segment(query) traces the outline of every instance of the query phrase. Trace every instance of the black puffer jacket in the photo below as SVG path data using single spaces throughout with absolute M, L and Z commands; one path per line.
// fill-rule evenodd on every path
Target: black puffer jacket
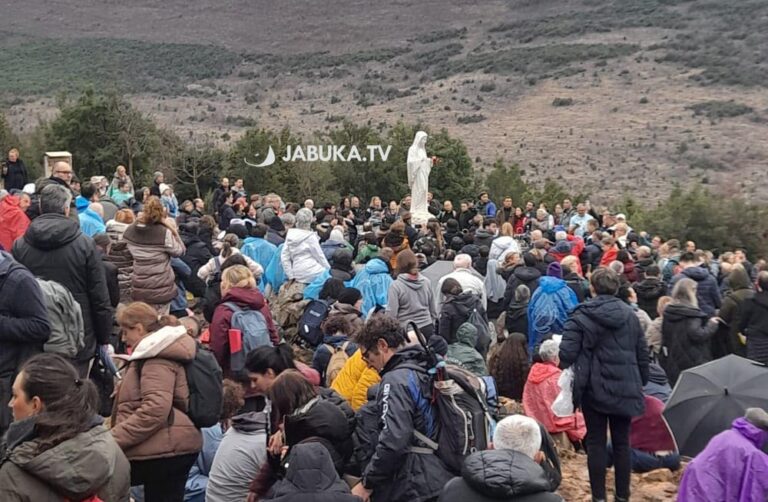
M 306 405 L 285 418 L 284 426 L 286 442 L 289 447 L 293 447 L 299 443 L 311 437 L 320 437 L 327 440 L 334 447 L 330 453 L 337 471 L 342 473 L 345 465 L 351 456 L 353 449 L 351 438 L 354 428 L 354 418 L 351 424 L 339 406 L 321 396 L 317 396 Z
M 112 310 L 104 270 L 92 239 L 82 233 L 77 222 L 63 215 L 55 214 L 44 214 L 32 221 L 23 238 L 16 240 L 13 247 L 13 256 L 37 277 L 57 282 L 67 288 L 81 307 L 84 324 L 85 346 L 76 357 L 76 361 L 87 361 L 95 355 L 97 344 L 108 344 L 112 326 Z
M 413 436 L 416 429 L 435 441 L 437 432 L 436 411 L 430 405 L 431 379 L 427 372 L 428 366 L 424 349 L 414 346 L 401 349 L 389 360 L 381 372 L 382 379 L 376 402 L 383 413 L 379 422 L 379 436 L 371 459 L 364 471 L 362 483 L 365 487 L 373 490 L 372 501 L 377 502 L 420 502 L 438 496 L 444 486 L 452 477 L 436 455 L 412 452 L 411 447 L 424 445 Z
M 180 236 L 186 248 L 185 254 L 181 256 L 181 260 L 191 269 L 191 274 L 189 278 L 185 283 L 187 288 L 195 297 L 200 298 L 205 295 L 205 283 L 197 277 L 197 273 L 200 267 L 208 263 L 212 256 L 208 247 L 204 241 L 198 236 L 196 227 L 190 230 L 182 230 Z
M 561 368 L 574 367 L 574 403 L 577 407 L 584 403 L 600 413 L 630 417 L 642 415 L 644 411 L 644 398 L 642 388 L 648 381 L 649 369 L 649 356 L 647 344 L 639 322 L 632 308 L 615 296 L 601 295 L 574 308 L 565 325 L 560 351 Z
M 660 363 L 667 375 L 671 386 L 674 386 L 683 370 L 711 361 L 710 339 L 718 328 L 718 324 L 714 322 L 708 322 L 707 315 L 698 308 L 691 306 L 679 304 L 669 304 L 665 309 L 662 324 L 662 347 L 659 357 Z
M 658 318 L 657 307 L 659 298 L 665 295 L 666 291 L 666 287 L 662 281 L 656 277 L 649 277 L 634 284 L 633 288 L 637 296 L 638 302 L 638 307 L 647 313 L 652 320 Z
M 289 455 L 287 463 L 288 467 L 285 478 L 279 481 L 272 487 L 268 496 L 262 499 L 266 501 L 281 502 L 360 502 L 359 498 L 351 495 L 349 487 L 339 476 L 335 470 L 329 453 L 323 442 L 308 442 L 294 446 Z
M 542 274 L 536 267 L 531 267 L 522 265 L 514 268 L 513 272 L 508 280 L 504 295 L 504 305 L 507 306 L 512 302 L 515 296 L 515 291 L 519 285 L 525 285 L 529 288 L 531 298 L 537 288 Z
M 477 297 L 471 291 L 465 291 L 456 296 L 449 296 L 442 306 L 439 321 L 439 335 L 443 337 L 449 345 L 458 342 L 457 332 L 461 324 L 468 321 L 469 317 L 473 310 L 477 307 L 482 311 L 482 304 Z
M 564 499 L 550 491 L 551 485 L 543 469 L 525 454 L 512 450 L 489 450 L 473 453 L 466 458 L 462 470 L 462 476 L 452 479 L 445 487 L 437 502 L 488 502 L 501 500 L 519 502 L 560 502 Z
M 679 274 L 674 277 L 669 287 L 670 294 L 678 281 L 685 277 L 692 279 L 697 283 L 697 287 L 696 294 L 699 307 L 708 317 L 712 317 L 721 306 L 721 298 L 719 288 L 717 281 L 707 268 L 701 267 L 690 267 L 685 269 Z
M 768 364 L 768 291 L 762 291 L 755 294 L 753 298 L 749 299 L 744 302 L 739 325 L 742 333 L 747 336 L 747 356 L 751 359 L 758 361 L 764 364 Z
M 508 333 L 521 333 L 528 336 L 528 302 L 520 303 L 512 301 L 509 306 L 506 312 L 505 327 Z

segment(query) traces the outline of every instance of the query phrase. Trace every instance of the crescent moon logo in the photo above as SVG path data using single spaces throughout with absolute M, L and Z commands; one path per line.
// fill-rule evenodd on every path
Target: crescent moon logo
M 274 164 L 276 160 L 274 152 L 272 147 L 270 146 L 266 157 L 263 162 L 258 164 L 254 164 L 249 162 L 244 158 L 245 164 L 252 167 L 265 167 Z

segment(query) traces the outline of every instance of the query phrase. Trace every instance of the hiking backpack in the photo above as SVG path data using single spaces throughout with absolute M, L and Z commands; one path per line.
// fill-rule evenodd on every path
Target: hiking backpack
M 336 347 L 329 344 L 323 344 L 330 352 L 331 356 L 325 371 L 325 382 L 327 387 L 330 387 L 333 382 L 344 366 L 349 358 L 347 351 L 350 341 L 345 341 L 344 343 Z
M 437 412 L 437 420 L 438 426 L 437 441 L 434 441 L 418 431 L 414 431 L 414 436 L 433 451 L 452 473 L 459 476 L 465 457 L 474 452 L 485 450 L 491 445 L 493 432 L 495 425 L 495 407 L 493 403 L 496 397 L 495 382 L 489 377 L 480 377 L 463 368 L 446 363 L 438 357 L 428 345 L 426 340 L 413 323 L 408 326 L 415 330 L 420 343 L 427 353 L 432 375 L 432 400 Z
M 261 346 L 272 346 L 269 329 L 265 318 L 262 313 L 256 310 L 244 309 L 232 302 L 225 302 L 224 305 L 232 311 L 231 326 L 229 335 L 230 349 L 230 370 L 238 381 L 248 381 L 245 372 L 245 356 L 252 350 Z
M 323 300 L 313 300 L 306 306 L 298 324 L 298 336 L 311 347 L 314 348 L 322 343 L 324 336 L 321 326 L 324 320 L 327 318 L 330 311 L 330 304 Z
M 198 343 L 194 359 L 185 365 L 186 378 L 188 386 L 189 396 L 187 415 L 196 427 L 200 429 L 214 426 L 220 421 L 223 402 L 223 373 L 213 353 Z M 146 360 L 138 360 L 138 371 L 139 384 L 140 386 L 142 371 Z M 172 417 L 173 407 L 170 412 Z
M 50 327 L 50 336 L 44 346 L 44 352 L 58 354 L 66 358 L 73 359 L 85 346 L 83 318 L 81 308 L 68 289 L 55 281 L 49 281 L 37 278 L 38 283 L 42 291 Z

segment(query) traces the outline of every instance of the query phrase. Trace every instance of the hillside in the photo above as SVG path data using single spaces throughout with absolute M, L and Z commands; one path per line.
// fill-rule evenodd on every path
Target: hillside
M 760 183 L 768 165 L 768 2 L 761 0 L 720 1 L 650 0 L 522 0 L 473 2 L 456 0 L 390 1 L 339 0 L 331 4 L 302 0 L 284 1 L 180 2 L 56 1 L 30 0 L 24 3 L 0 1 L 2 17 L 15 20 L 0 31 L 0 65 L 6 69 L 0 83 L 0 98 L 10 108 L 9 119 L 21 134 L 56 111 L 56 93 L 89 85 L 120 88 L 157 121 L 187 135 L 212 135 L 226 145 L 250 126 L 283 127 L 306 133 L 325 129 L 344 119 L 375 124 L 419 121 L 464 139 L 478 169 L 486 169 L 498 158 L 519 163 L 530 182 L 551 177 L 608 202 L 628 191 L 654 200 L 668 193 L 674 184 L 701 181 L 718 192 L 768 201 L 768 184 Z

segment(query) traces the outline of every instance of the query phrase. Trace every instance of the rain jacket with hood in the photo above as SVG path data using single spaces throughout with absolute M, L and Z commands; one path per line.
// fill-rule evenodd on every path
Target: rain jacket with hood
M 488 376 L 488 370 L 484 358 L 475 348 L 477 341 L 477 329 L 471 324 L 465 321 L 458 329 L 456 335 L 457 340 L 453 343 L 449 343 L 446 359 L 447 362 L 455 364 L 465 368 L 478 376 Z
M 15 240 L 23 236 L 30 224 L 30 220 L 24 211 L 19 206 L 19 197 L 8 194 L 0 202 L 0 244 L 5 251 L 10 251 Z
M 678 502 L 718 502 L 722 501 L 749 502 L 766 500 L 768 493 L 768 456 L 762 450 L 768 438 L 768 432 L 754 425 L 744 418 L 737 418 L 732 424 L 731 429 L 720 433 L 711 439 L 706 448 L 689 463 L 683 474 L 678 493 Z
M 640 282 L 634 284 L 633 288 L 637 296 L 638 302 L 638 307 L 647 313 L 652 321 L 658 317 L 657 308 L 659 298 L 666 294 L 666 287 L 662 281 L 656 277 L 648 277 Z
M 550 434 L 566 432 L 570 440 L 574 442 L 583 440 L 586 435 L 586 427 L 583 415 L 579 410 L 569 417 L 559 417 L 554 414 L 551 407 L 561 390 L 558 384 L 558 380 L 562 372 L 554 363 L 547 362 L 533 364 L 524 387 L 522 402 L 526 416 L 532 417 L 542 424 Z
M 662 324 L 662 346 L 659 356 L 660 364 L 667 374 L 670 384 L 674 386 L 683 370 L 711 361 L 711 338 L 718 328 L 718 323 L 708 321 L 705 313 L 693 306 L 670 303 L 665 309 Z
M 216 452 L 209 474 L 205 496 L 206 502 L 219 502 L 242 501 L 247 499 L 250 485 L 267 459 L 267 444 L 269 424 L 269 416 L 264 412 L 248 412 L 233 417 L 231 425 L 222 439 Z
M 356 288 L 362 293 L 363 299 L 363 303 L 361 309 L 363 315 L 367 317 L 372 309 L 378 305 L 387 306 L 389 286 L 394 282 L 389 272 L 389 267 L 386 261 L 375 257 L 369 260 L 361 271 L 357 272 L 351 283 L 350 287 Z
M 93 210 L 89 208 L 89 201 L 82 196 L 78 196 L 76 200 L 76 206 L 81 229 L 86 236 L 93 237 L 94 234 L 106 232 L 106 226 L 101 216 Z
M 38 442 L 34 429 L 34 416 L 13 424 L 8 432 L 4 443 L 0 448 L 0 500 L 26 502 L 60 502 L 65 499 L 80 500 L 96 495 L 105 502 L 129 502 L 130 464 L 110 434 L 109 430 L 103 426 L 101 417 L 94 417 L 88 430 L 42 452 L 37 451 Z
M 560 349 L 561 368 L 574 367 L 574 404 L 577 408 L 584 402 L 597 412 L 607 415 L 616 415 L 629 417 L 640 415 L 644 412 L 644 400 L 642 388 L 648 382 L 649 362 L 648 348 L 638 320 L 632 308 L 614 296 L 601 295 L 576 307 L 565 324 Z
M 708 317 L 712 317 L 721 306 L 721 297 L 717 281 L 707 268 L 696 266 L 683 269 L 681 273 L 675 276 L 670 283 L 669 290 L 670 295 L 677 282 L 682 278 L 686 277 L 694 280 L 697 284 L 696 294 L 699 306 L 702 312 Z
M 72 219 L 60 214 L 43 214 L 33 220 L 24 236 L 16 241 L 13 247 L 13 256 L 17 261 L 25 266 L 36 276 L 43 279 L 57 282 L 68 289 L 81 308 L 84 326 L 85 346 L 77 355 L 75 359 L 81 362 L 89 360 L 95 355 L 97 342 L 101 344 L 107 344 L 112 330 L 112 310 L 104 270 L 93 240 L 85 236 L 81 231 L 78 223 Z
M 277 246 L 263 238 L 255 237 L 247 237 L 244 241 L 240 250 L 243 255 L 251 259 L 266 269 L 276 252 Z
M 367 401 L 367 393 L 369 388 L 377 384 L 381 381 L 381 377 L 377 371 L 369 367 L 367 363 L 362 359 L 362 352 L 358 349 L 347 361 L 341 371 L 333 382 L 331 388 L 348 401 L 353 410 L 359 410 Z
M 285 478 L 279 481 L 271 488 L 270 493 L 262 500 L 276 502 L 360 502 L 359 498 L 351 495 L 349 487 L 339 476 L 335 470 L 325 442 L 313 440 L 294 446 L 287 460 L 287 470 Z
M 354 261 L 356 264 L 365 263 L 378 256 L 380 249 L 378 245 L 374 244 L 367 244 L 358 251 Z
M 411 346 L 401 349 L 392 356 L 381 371 L 382 380 L 376 402 L 382 412 L 379 424 L 379 435 L 372 458 L 364 470 L 362 480 L 363 486 L 373 490 L 372 502 L 422 502 L 437 496 L 452 476 L 432 450 L 424 449 L 414 451 L 413 447 L 426 447 L 413 436 L 416 430 L 435 441 L 437 432 L 437 413 L 430 403 L 432 379 L 428 373 L 428 364 L 425 351 L 421 347 Z
M 461 477 L 453 478 L 444 488 L 438 502 L 489 502 L 498 501 L 531 502 L 562 502 L 563 498 L 551 492 L 551 483 L 541 466 L 523 453 L 513 450 L 488 450 L 470 454 L 465 460 Z
M 287 279 L 294 279 L 298 282 L 306 284 L 310 283 L 317 275 L 330 268 L 330 265 L 320 246 L 318 235 L 314 232 L 297 228 L 292 228 L 288 230 L 281 254 L 281 262 Z
M 188 336 L 183 326 L 167 326 L 144 337 L 135 347 L 120 387 L 116 392 L 111 433 L 130 461 L 173 457 L 189 454 L 198 454 L 202 447 L 202 435 L 186 414 L 189 397 L 189 392 L 184 365 L 193 360 L 197 349 L 195 341 Z
M 739 322 L 739 329 L 747 338 L 747 354 L 749 358 L 764 364 L 768 363 L 768 291 L 761 291 L 755 294 L 753 298 L 748 300 L 743 304 L 741 318 Z
M 561 334 L 566 320 L 570 311 L 579 303 L 576 295 L 563 279 L 548 276 L 541 278 L 538 288 L 531 297 L 528 307 L 528 338 L 529 354 L 534 354 L 536 348 L 553 334 Z
M 712 345 L 713 355 L 715 359 L 731 353 L 743 356 L 747 355 L 738 335 L 745 305 L 745 301 L 754 297 L 755 293 L 754 289 L 746 270 L 740 267 L 735 267 L 728 276 L 730 290 L 725 297 L 718 315 L 723 321 L 719 328 Z
M 404 326 L 409 322 L 414 322 L 418 328 L 432 325 L 437 316 L 435 310 L 432 286 L 430 280 L 421 274 L 415 275 L 403 273 L 390 285 L 388 293 L 387 312 Z
M 448 344 L 452 344 L 458 341 L 457 333 L 460 326 L 466 322 L 476 307 L 482 315 L 484 311 L 478 297 L 470 291 L 465 291 L 455 296 L 447 296 L 441 310 L 439 321 L 438 334 L 444 338 Z
M 236 287 L 229 290 L 215 309 L 210 328 L 210 349 L 214 354 L 223 372 L 225 378 L 230 378 L 230 352 L 228 331 L 232 326 L 233 311 L 224 303 L 231 302 L 241 308 L 260 312 L 265 319 L 272 343 L 276 345 L 279 343 L 279 336 L 268 306 L 264 297 L 258 289 Z
M 123 236 L 134 259 L 134 266 L 131 286 L 133 300 L 158 305 L 168 303 L 176 297 L 177 291 L 174 273 L 170 264 L 170 257 L 178 257 L 184 254 L 186 250 L 180 238 L 164 225 L 160 224 L 145 225 L 136 221 L 127 228 Z

